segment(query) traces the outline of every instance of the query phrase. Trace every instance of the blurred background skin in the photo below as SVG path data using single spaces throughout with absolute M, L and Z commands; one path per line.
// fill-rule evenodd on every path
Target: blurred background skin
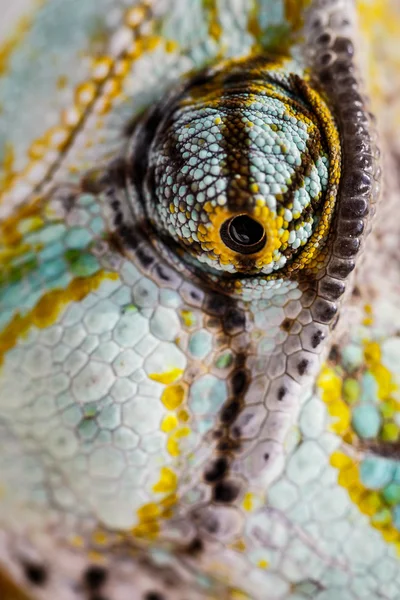
M 0 0 L 0 42 L 14 32 L 14 28 L 18 21 L 24 13 L 37 5 L 37 0 Z
M 16 30 L 22 23 L 23 16 L 33 10 L 37 4 L 37 0 L 0 0 L 0 64 L 2 57 L 2 52 L 7 52 L 8 41 L 11 45 Z M 0 600 L 29 600 L 22 592 L 18 590 L 5 574 L 0 571 Z

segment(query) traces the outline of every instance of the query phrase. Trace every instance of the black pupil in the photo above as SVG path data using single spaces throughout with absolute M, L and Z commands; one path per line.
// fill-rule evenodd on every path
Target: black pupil
M 258 222 L 247 215 L 239 215 L 230 219 L 223 224 L 220 231 L 222 240 L 230 249 L 243 254 L 248 254 L 257 252 L 262 249 L 266 241 L 266 235 L 263 226 Z
M 246 215 L 242 215 L 237 217 L 236 217 L 231 221 L 229 229 L 232 239 L 237 243 L 243 245 L 253 245 L 260 241 L 264 233 L 263 227 L 256 221 Z

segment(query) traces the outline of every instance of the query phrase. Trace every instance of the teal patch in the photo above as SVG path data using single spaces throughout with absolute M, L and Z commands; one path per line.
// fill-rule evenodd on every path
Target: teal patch
M 375 377 L 371 373 L 367 371 L 367 372 L 363 374 L 361 381 L 361 401 L 368 402 L 378 402 L 378 383 Z
M 393 462 L 384 458 L 376 457 L 369 457 L 362 461 L 360 468 L 361 481 L 368 489 L 377 490 L 381 489 L 388 485 L 392 480 L 395 472 L 396 464 Z
M 400 504 L 400 484 L 392 482 L 387 486 L 384 489 L 382 494 L 384 498 L 388 504 L 393 505 Z
M 69 250 L 65 253 L 65 257 L 68 264 L 70 272 L 76 277 L 87 277 L 96 273 L 100 268 L 99 264 L 96 258 L 91 254 L 87 253 L 83 253 L 78 250 Z
M 190 407 L 195 415 L 201 415 L 209 413 L 215 414 L 223 405 L 227 398 L 227 389 L 226 382 L 219 379 L 212 375 L 207 374 L 200 378 L 192 385 L 189 400 Z
M 397 505 L 393 511 L 393 522 L 396 529 L 400 531 L 400 505 Z
M 195 333 L 191 336 L 189 343 L 189 352 L 196 358 L 203 359 L 211 352 L 212 346 L 212 335 L 207 331 L 202 330 Z
M 364 358 L 363 350 L 359 345 L 355 344 L 350 344 L 343 348 L 341 353 L 342 363 L 344 367 L 347 371 L 351 372 L 359 368 L 363 363 Z
M 361 404 L 353 409 L 352 424 L 357 434 L 363 439 L 372 439 L 378 436 L 381 426 L 381 416 L 379 410 L 375 405 L 367 404 Z

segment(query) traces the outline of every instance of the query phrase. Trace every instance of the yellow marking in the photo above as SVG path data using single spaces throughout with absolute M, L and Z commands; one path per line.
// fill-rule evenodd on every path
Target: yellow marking
M 285 0 L 285 19 L 290 23 L 292 31 L 296 32 L 303 27 L 304 19 L 304 13 L 305 9 L 309 4 L 311 0 Z
M 252 511 L 253 509 L 253 502 L 254 498 L 252 493 L 249 492 L 245 494 L 242 505 L 243 505 L 244 510 L 248 511 Z
M 253 4 L 251 8 L 249 13 L 249 17 L 247 27 L 248 32 L 253 36 L 256 41 L 260 40 L 263 32 L 261 27 L 259 23 L 259 5 L 258 0 L 253 0 Z M 253 52 L 257 52 L 258 47 L 257 43 L 253 47 Z
M 184 399 L 185 393 L 184 387 L 180 384 L 176 384 L 174 385 L 170 385 L 162 392 L 161 400 L 166 408 L 169 410 L 174 410 L 178 408 L 182 403 Z
M 108 273 L 101 271 L 87 278 L 77 278 L 71 281 L 65 289 L 56 289 L 48 292 L 43 295 L 34 308 L 24 315 L 18 312 L 14 316 L 12 320 L 0 334 L 0 365 L 2 365 L 4 360 L 5 354 L 15 346 L 19 338 L 24 337 L 28 332 L 31 327 L 45 328 L 55 323 L 62 310 L 71 302 L 79 302 L 90 293 L 99 287 L 103 280 L 108 279 L 118 280 L 118 275 L 115 273 Z
M 186 423 L 189 421 L 190 417 L 190 415 L 187 410 L 183 409 L 179 411 L 177 416 L 178 416 L 179 421 Z
M 3 187 L 9 185 L 9 182 L 12 181 L 15 175 L 14 165 L 15 161 L 15 156 L 14 149 L 12 144 L 6 141 L 4 149 L 4 157 L 2 163 L 0 166 L 0 187 Z
M 160 531 L 161 523 L 161 519 L 170 519 L 173 513 L 172 509 L 176 504 L 178 500 L 174 491 L 172 491 L 162 500 L 158 503 L 153 502 L 144 505 L 137 510 L 138 524 L 132 530 L 133 536 L 151 541 L 157 539 Z M 177 486 L 177 480 L 174 480 L 173 473 L 170 469 L 163 468 L 161 472 L 160 483 L 155 485 L 171 489 Z
M 391 422 L 393 423 L 385 423 L 382 428 L 381 435 L 382 440 L 386 442 L 397 442 L 397 441 L 399 437 L 399 426 L 395 423 Z
M 70 544 L 76 548 L 83 548 L 85 545 L 84 539 L 82 537 L 78 535 L 74 535 L 73 537 L 69 539 Z
M 31 160 L 34 161 L 42 159 L 45 154 L 47 150 L 46 145 L 45 147 L 44 141 L 39 139 L 33 142 L 32 143 L 28 150 L 28 155 Z
M 87 555 L 88 560 L 96 564 L 104 564 L 106 561 L 106 557 L 102 554 L 98 552 L 94 551 L 89 551 Z
M 155 520 L 156 521 L 151 521 L 140 523 L 132 529 L 132 533 L 135 537 L 142 538 L 150 540 L 153 540 L 157 538 L 160 530 L 160 526 L 159 522 Z
M 132 60 L 136 60 L 142 56 L 146 51 L 151 51 L 155 50 L 162 40 L 156 36 L 149 35 L 149 36 L 137 39 L 133 43 L 130 49 L 128 49 L 127 54 Z
M 363 513 L 371 517 L 384 507 L 384 504 L 377 492 L 370 492 L 360 497 L 359 507 Z
M 160 504 L 161 506 L 167 508 L 165 509 L 170 509 L 177 504 L 177 494 L 175 493 L 171 493 L 161 500 Z M 170 514 L 170 510 L 168 510 L 168 514 Z
M 342 397 L 342 380 L 335 372 L 333 368 L 324 365 L 318 378 L 317 384 L 321 390 L 322 394 L 322 398 L 327 405 L 330 414 L 335 420 L 331 427 L 332 431 L 338 434 L 344 435 L 348 433 L 351 421 L 351 412 L 348 406 Z
M 92 538 L 93 543 L 100 546 L 104 546 L 108 543 L 109 539 L 109 538 L 103 531 L 99 530 L 93 533 Z
M 190 427 L 184 426 L 177 430 L 172 433 L 167 441 L 167 450 L 171 456 L 176 457 L 181 454 L 180 441 L 185 437 L 189 436 L 190 432 Z
M 136 28 L 141 25 L 141 23 L 145 20 L 146 14 L 146 8 L 143 4 L 138 6 L 135 6 L 127 11 L 125 19 L 127 25 L 132 28 Z
M 397 387 L 389 370 L 381 362 L 381 349 L 379 343 L 374 341 L 364 343 L 364 354 L 365 362 L 369 370 L 375 378 L 378 384 L 378 396 L 380 400 L 388 398 L 388 396 L 397 389 Z
M 245 541 L 242 539 L 238 539 L 240 540 L 237 540 L 231 544 L 231 548 L 237 551 L 242 553 L 246 551 L 247 547 Z
M 161 424 L 161 430 L 166 433 L 169 433 L 177 428 L 179 424 L 178 420 L 175 414 L 165 415 Z
M 153 373 L 148 375 L 149 379 L 156 381 L 163 384 L 169 384 L 174 382 L 178 380 L 183 374 L 183 370 L 178 368 L 173 368 L 163 373 Z
M 365 358 L 367 366 L 370 367 L 380 362 L 381 356 L 381 351 L 379 343 L 375 341 L 370 341 L 365 344 L 364 353 Z
M 157 503 L 149 503 L 144 505 L 137 510 L 137 515 L 139 523 L 132 530 L 133 535 L 140 538 L 151 539 L 155 539 L 159 532 L 160 526 L 158 520 L 161 515 L 161 510 Z
M 317 384 L 323 391 L 323 400 L 328 404 L 336 400 L 341 397 L 342 385 L 342 379 L 336 374 L 332 368 L 325 366 L 322 369 L 318 379 Z
M 257 566 L 262 569 L 267 569 L 269 566 L 268 560 L 262 559 L 258 561 Z
M 166 40 L 165 44 L 165 48 L 167 53 L 173 53 L 177 51 L 179 47 L 178 43 L 174 40 Z
M 21 17 L 17 23 L 13 27 L 13 32 L 0 46 L 0 76 L 4 76 L 9 69 L 11 57 L 13 53 L 22 42 L 27 34 L 30 30 L 34 20 L 37 10 L 44 4 L 45 0 L 36 0 L 36 5 L 32 12 L 29 16 L 25 15 Z
M 366 314 L 366 316 L 363 321 L 363 325 L 366 326 L 371 326 L 373 323 L 373 310 L 370 304 L 366 304 L 364 307 L 364 310 Z
M 158 482 L 153 486 L 153 491 L 156 493 L 162 493 L 167 494 L 175 492 L 177 488 L 177 482 L 178 482 L 176 474 L 170 468 L 166 467 L 161 468 L 160 478 Z
M 247 594 L 242 591 L 238 589 L 234 589 L 230 590 L 230 600 L 251 600 L 251 599 Z
M 105 81 L 110 74 L 113 66 L 113 61 L 111 57 L 107 56 L 100 56 L 102 57 L 97 57 L 93 60 L 92 67 L 92 71 L 93 79 L 97 81 L 97 82 L 101 82 Z
M 342 470 L 346 469 L 351 466 L 352 462 L 351 458 L 345 454 L 341 452 L 334 452 L 331 456 L 330 461 L 331 465 L 336 468 L 340 470 Z
M 57 88 L 58 90 L 62 90 L 66 88 L 68 84 L 68 80 L 67 76 L 63 75 L 60 75 L 57 80 L 57 84 L 56 82 Z
M 27 233 L 27 231 L 22 232 L 20 227 L 24 227 L 24 221 L 33 218 L 37 220 L 29 222 L 33 225 L 33 229 L 37 229 L 39 225 L 38 218 L 42 201 L 41 197 L 37 197 L 27 204 L 24 204 L 9 217 L 0 222 L 0 245 L 9 246 L 13 248 L 22 241 L 23 233 Z M 40 222 L 42 224 L 41 219 Z
M 139 519 L 144 520 L 148 519 L 152 519 L 159 516 L 160 514 L 160 510 L 159 506 L 155 503 L 148 503 L 140 508 L 137 512 Z
M 218 42 L 220 40 L 222 32 L 222 28 L 219 20 L 218 9 L 218 4 L 217 0 L 203 0 L 203 5 L 204 9 L 208 15 L 209 30 L 209 35 Z
M 90 81 L 81 84 L 76 88 L 75 93 L 75 105 L 81 109 L 85 109 L 92 104 L 96 96 L 98 89 L 94 81 Z
M 283 244 L 287 243 L 288 240 L 290 235 L 289 231 L 287 229 L 285 230 L 284 230 L 281 236 L 281 240 Z M 294 218 L 296 218 L 295 215 Z

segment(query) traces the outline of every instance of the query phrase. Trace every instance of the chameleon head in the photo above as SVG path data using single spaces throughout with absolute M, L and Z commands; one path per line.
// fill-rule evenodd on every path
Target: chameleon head
M 267 33 L 288 30 L 262 25 L 269 7 L 274 21 L 280 6 L 292 14 L 308 2 L 236 2 L 231 12 L 223 2 L 193 2 L 197 17 L 180 2 L 169 1 L 129 2 L 129 26 L 136 25 L 125 52 L 126 26 L 111 37 L 112 58 L 100 57 L 91 82 L 78 86 L 71 109 L 62 112 L 67 137 L 54 149 L 60 130 L 53 128 L 29 148 L 33 165 L 16 182 L 14 198 L 32 188 L 34 196 L 0 224 L 0 249 L 3 255 L 0 288 L 0 569 L 6 565 L 35 598 L 166 598 L 255 598 L 297 596 L 309 576 L 314 596 L 337 597 L 337 580 L 357 591 L 364 574 L 359 559 L 349 562 L 357 547 L 365 557 L 360 536 L 347 544 L 327 532 L 325 515 L 314 523 L 303 518 L 330 504 L 333 464 L 328 463 L 334 434 L 324 435 L 325 418 L 299 420 L 299 436 L 288 436 L 304 398 L 310 391 L 364 232 L 364 219 L 379 185 L 368 112 L 354 78 L 352 41 L 342 38 L 351 3 L 322 0 L 310 11 L 307 49 L 296 47 L 291 59 L 266 56 L 224 61 L 179 84 L 159 102 L 159 96 L 182 70 L 245 51 L 251 38 L 259 49 Z M 70 63 L 64 44 L 64 15 L 76 17 L 77 29 L 65 37 L 76 45 L 88 27 L 88 16 L 61 1 L 43 4 L 43 23 L 60 14 L 48 39 L 62 40 L 55 50 L 45 45 L 41 27 L 31 28 L 44 50 L 42 62 L 33 69 L 16 70 L 15 85 L 0 91 L 16 108 L 0 122 L 11 121 L 23 149 L 31 129 L 24 126 L 26 114 L 36 132 L 36 106 L 44 113 L 73 94 L 50 94 L 53 69 Z M 124 4 L 108 0 L 86 0 L 84 13 L 103 14 L 111 36 L 108 5 Z M 213 12 L 221 15 L 221 44 L 208 39 L 206 17 Z M 70 65 L 71 80 L 86 72 L 89 62 L 76 46 L 79 70 Z M 338 533 L 346 531 L 348 509 L 339 496 Z M 185 46 L 202 13 L 205 21 L 194 42 Z M 283 484 L 272 506 L 271 484 L 281 475 Z M 139 122 L 137 113 L 144 100 L 156 102 Z M 173 45 L 160 38 L 176 29 L 182 29 Z M 323 483 L 324 501 L 317 501 L 317 479 Z M 29 61 L 35 47 L 26 33 Z M 15 176 L 13 154 L 9 162 L 10 180 Z M 329 555 L 321 538 L 333 539 Z M 161 72 L 176 64 L 165 81 Z M 321 429 L 321 442 L 309 422 Z M 130 139 L 131 129 L 128 118 L 137 124 Z M 16 65 L 24 58 L 18 49 Z M 20 168 L 20 149 L 14 163 Z
M 147 125 L 153 132 L 146 159 L 143 186 L 143 197 L 146 213 L 159 234 L 171 239 L 181 247 L 184 257 L 202 263 L 203 269 L 229 273 L 271 275 L 283 269 L 291 271 L 312 264 L 316 253 L 326 241 L 340 177 L 340 145 L 334 120 L 321 96 L 282 59 L 255 58 L 224 63 L 196 78 L 164 101 L 150 115 Z

